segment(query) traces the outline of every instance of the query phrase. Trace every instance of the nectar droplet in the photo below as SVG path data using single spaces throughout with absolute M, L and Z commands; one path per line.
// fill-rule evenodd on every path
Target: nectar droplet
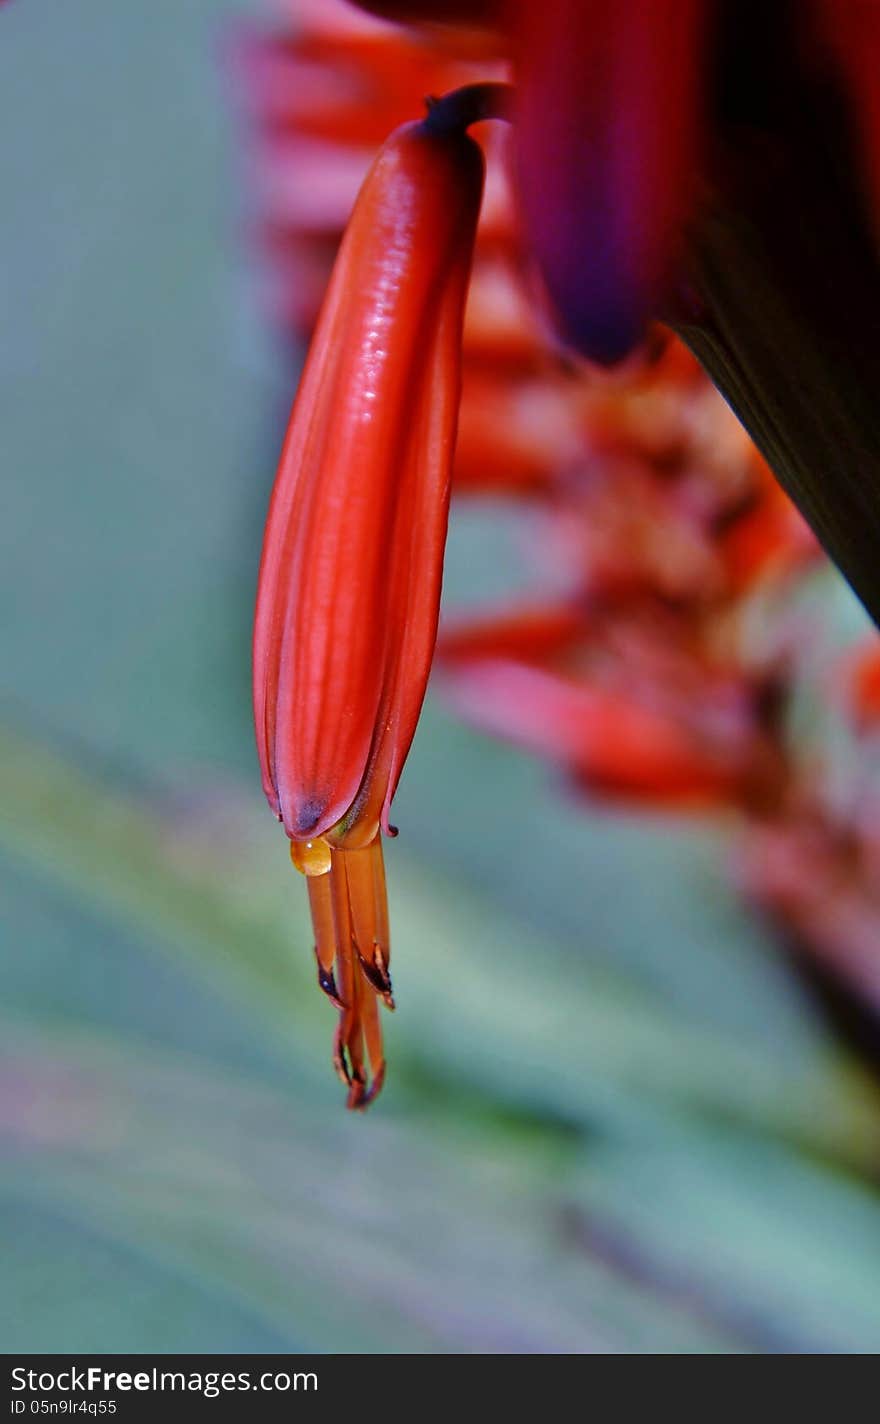
M 331 854 L 329 845 L 323 837 L 305 841 L 290 840 L 290 857 L 295 868 L 307 877 L 321 876 L 329 872 L 331 865 Z

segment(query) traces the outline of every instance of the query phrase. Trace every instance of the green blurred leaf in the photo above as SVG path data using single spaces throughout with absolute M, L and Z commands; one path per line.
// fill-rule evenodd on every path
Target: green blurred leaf
M 231 1304 L 239 1318 L 252 1318 L 281 1338 L 317 1350 L 454 1351 L 721 1351 L 741 1348 L 739 1336 L 670 1303 L 646 1298 L 621 1275 L 587 1254 L 572 1255 L 555 1216 L 556 1185 L 544 1157 L 496 1132 L 471 1142 L 461 1128 L 413 1133 L 400 1123 L 317 1113 L 306 1098 L 288 1100 L 243 1079 L 234 1080 L 182 1058 L 157 1058 L 141 1045 L 117 1046 L 59 1031 L 28 1034 L 20 1028 L 6 1036 L 3 1077 L 18 1090 L 7 1102 L 3 1135 L 17 1140 L 17 1153 L 0 1168 L 0 1193 L 65 1217 L 108 1242 L 126 1244 Z M 185 1129 L 198 1121 L 198 1137 Z
M 600 1146 L 581 1173 L 575 1194 L 581 1239 L 610 1260 L 626 1260 L 631 1279 L 666 1294 L 751 1339 L 756 1347 L 771 1352 L 876 1353 L 880 1345 L 880 1214 L 876 1192 L 792 1157 L 778 1145 L 743 1134 L 686 1130 L 677 1138 Z
M 398 942 L 409 947 L 394 963 L 403 1009 L 390 1026 L 391 1057 L 414 1061 L 428 1079 L 466 1083 L 492 1098 L 573 1122 L 610 1126 L 683 1105 L 782 1132 L 818 1151 L 872 1164 L 877 1159 L 879 1124 L 875 1095 L 853 1069 L 810 1038 L 799 1046 L 756 1035 L 752 1041 L 712 1031 L 587 965 L 581 975 L 536 936 L 524 935 L 494 907 L 444 887 L 395 857 L 393 909 Z M 295 878 L 285 864 L 283 839 L 245 814 L 232 798 L 215 803 L 206 816 L 173 817 L 102 785 L 43 747 L 6 732 L 0 741 L 0 841 L 14 855 L 129 923 L 141 923 L 224 991 L 250 1004 L 282 1044 L 296 1036 L 298 1057 L 325 1061 L 328 1023 L 325 1005 L 316 991 L 304 906 L 291 904 Z

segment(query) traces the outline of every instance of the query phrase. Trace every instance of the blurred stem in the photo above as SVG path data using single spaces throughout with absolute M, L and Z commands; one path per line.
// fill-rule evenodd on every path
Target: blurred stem
M 429 132 L 440 134 L 465 129 L 475 123 L 492 119 L 509 121 L 512 114 L 514 90 L 511 85 L 495 82 L 481 82 L 461 87 L 440 97 L 429 96 L 426 102 L 428 111 L 422 125 Z

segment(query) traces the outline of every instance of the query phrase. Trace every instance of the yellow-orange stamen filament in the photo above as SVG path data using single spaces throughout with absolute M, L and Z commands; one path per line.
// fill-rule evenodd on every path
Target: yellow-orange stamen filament
M 291 861 L 306 875 L 320 986 L 341 1012 L 334 1042 L 334 1065 L 339 1076 L 349 1089 L 348 1107 L 363 1108 L 381 1091 L 385 1065 L 378 999 L 391 1009 L 394 1005 L 388 971 L 390 953 L 384 867 L 380 835 L 368 845 L 355 850 L 331 849 L 324 839 L 307 842 L 291 841 Z

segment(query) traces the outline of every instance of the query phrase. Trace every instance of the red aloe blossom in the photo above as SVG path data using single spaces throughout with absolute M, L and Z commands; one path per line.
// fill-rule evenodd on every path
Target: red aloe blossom
M 418 122 L 400 127 L 384 145 L 359 194 L 338 257 L 293 408 L 266 526 L 254 631 L 254 713 L 265 795 L 290 837 L 293 863 L 307 874 L 321 984 L 341 1009 L 335 1061 L 349 1088 L 349 1107 L 363 1107 L 380 1088 L 385 1067 L 376 996 L 391 1007 L 390 956 L 380 830 L 391 833 L 387 816 L 422 704 L 435 643 L 458 400 L 463 313 L 483 181 L 483 155 L 463 129 L 478 110 L 459 113 L 454 95 Z M 368 1090 L 364 1066 L 364 1038 L 374 1080 Z
M 561 212 L 565 196 L 583 205 L 585 194 L 555 171 L 543 139 L 564 121 L 531 108 L 540 130 L 524 136 L 520 105 L 520 208 L 528 217 L 523 144 L 530 143 L 547 207 L 521 233 L 504 165 L 492 152 L 465 320 L 455 491 L 517 501 L 529 509 L 528 557 L 551 566 L 557 601 L 544 597 L 457 624 L 440 644 L 445 689 L 469 719 L 554 762 L 577 792 L 633 804 L 734 806 L 746 817 L 742 856 L 744 886 L 800 943 L 879 1005 L 871 946 L 879 941 L 880 798 L 862 793 L 878 675 L 868 660 L 848 713 L 861 793 L 848 807 L 835 802 L 785 722 L 805 642 L 789 610 L 800 581 L 817 563 L 816 542 L 682 342 L 649 327 L 645 352 L 623 369 L 599 376 L 561 352 L 541 321 L 528 277 L 529 256 L 540 255 L 536 224 L 555 213 L 599 328 L 634 329 L 656 308 L 684 301 L 685 332 L 779 465 L 825 482 L 814 486 L 813 523 L 828 537 L 828 524 L 852 523 L 836 555 L 876 574 L 871 401 L 880 347 L 871 333 L 876 267 L 865 242 L 845 156 L 860 153 L 856 179 L 870 195 L 870 155 L 876 153 L 868 92 L 859 98 L 878 5 L 812 0 L 801 9 L 780 4 L 761 26 L 761 6 L 717 0 L 689 34 L 717 82 L 702 89 L 704 173 L 696 191 L 666 151 L 666 128 L 614 130 L 644 154 L 655 141 L 670 188 L 652 211 L 649 187 L 626 189 L 625 146 L 602 150 L 602 131 L 625 100 L 644 117 L 651 87 L 633 97 L 632 5 L 479 6 L 497 28 L 399 28 L 330 0 L 290 0 L 298 31 L 247 42 L 244 74 L 257 121 L 263 252 L 274 277 L 275 315 L 302 339 L 313 327 L 340 233 L 379 137 L 434 93 L 487 74 L 504 78 L 503 55 L 515 54 L 525 90 L 562 11 L 604 14 L 604 44 L 630 34 L 613 70 L 599 76 L 605 109 L 546 79 L 546 110 L 582 105 L 600 150 L 585 155 L 608 200 L 586 212 L 586 229 Z M 356 852 L 333 831 L 292 844 L 310 883 L 320 981 L 349 1007 L 340 1027 L 339 1066 L 351 1078 L 353 1106 L 365 1100 L 362 1036 L 381 1081 L 376 994 L 387 993 L 387 930 L 378 837 Z M 374 826 L 394 786 L 378 754 L 337 800 L 356 799 L 365 775 Z M 394 5 L 396 18 L 450 18 L 425 0 Z M 634 228 L 609 247 L 596 226 L 629 212 Z M 754 640 L 756 606 L 779 611 Z M 684 244 L 669 213 L 692 208 Z M 845 98 L 848 125 L 821 122 Z

